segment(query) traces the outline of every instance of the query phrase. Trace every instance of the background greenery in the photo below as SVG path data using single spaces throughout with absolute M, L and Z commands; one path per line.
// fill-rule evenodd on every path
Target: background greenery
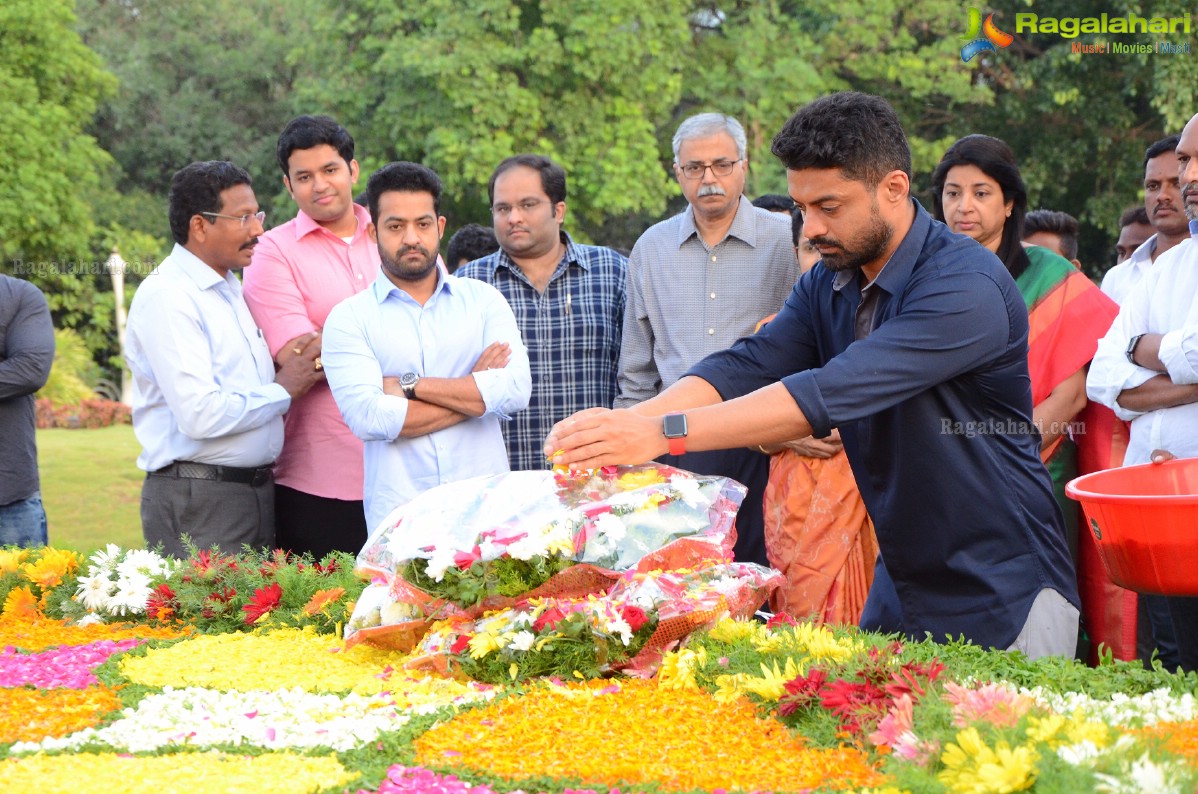
M 671 136 L 681 118 L 704 109 L 737 115 L 750 135 L 749 195 L 785 191 L 784 172 L 767 152 L 774 132 L 798 106 L 832 90 L 855 89 L 882 95 L 897 107 L 911 139 L 919 193 L 925 198 L 929 172 L 949 143 L 965 133 L 984 132 L 1007 139 L 1019 155 L 1034 205 L 1068 211 L 1083 221 L 1082 261 L 1094 277 L 1108 267 L 1118 213 L 1141 199 L 1143 149 L 1153 141 L 1178 130 L 1193 112 L 1198 57 L 1083 55 L 1070 48 L 1100 36 L 1019 35 L 1010 47 L 964 64 L 959 57 L 969 4 L 946 0 L 368 0 L 5 0 L 0 13 L 0 268 L 34 279 L 47 290 L 58 326 L 76 329 L 105 377 L 118 380 L 111 285 L 102 265 L 115 245 L 132 265 L 133 286 L 169 248 L 164 196 L 172 172 L 193 159 L 228 158 L 247 166 L 273 223 L 294 215 L 273 159 L 274 140 L 286 120 L 299 113 L 332 113 L 354 133 L 364 174 L 397 157 L 421 161 L 438 170 L 447 184 L 448 233 L 468 222 L 489 223 L 485 182 L 498 160 L 516 151 L 543 151 L 564 164 L 570 179 L 568 229 L 578 238 L 628 248 L 645 228 L 683 205 L 670 173 Z M 1015 14 L 1179 16 L 1193 13 L 1182 0 L 1071 0 L 1070 4 L 996 0 L 980 8 L 1013 34 Z M 1145 34 L 1122 39 L 1136 44 L 1155 38 Z
M 89 430 L 50 429 L 37 431 L 37 439 L 42 495 L 48 519 L 50 545 L 89 554 L 111 542 L 125 548 L 144 548 L 139 511 L 141 486 L 144 476 L 135 463 L 140 450 L 130 425 L 117 425 L 108 428 Z

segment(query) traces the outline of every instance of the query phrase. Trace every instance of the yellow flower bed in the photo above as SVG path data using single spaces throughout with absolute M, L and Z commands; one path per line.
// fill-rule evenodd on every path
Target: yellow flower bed
M 203 635 L 163 648 L 149 650 L 144 657 L 125 657 L 120 664 L 121 673 L 132 682 L 153 687 L 178 687 L 193 686 L 236 691 L 301 689 L 312 692 L 350 691 L 365 695 L 390 691 L 400 706 L 444 705 L 456 698 L 490 688 L 462 684 L 451 680 L 407 675 L 398 668 L 404 657 L 399 652 L 373 648 L 364 644 L 345 650 L 338 639 L 309 630 L 285 629 L 263 633 Z
M 466 712 L 424 734 L 414 742 L 418 763 L 433 766 L 455 765 L 517 780 L 532 775 L 581 779 L 589 785 L 657 783 L 665 789 L 797 790 L 830 785 L 848 789 L 882 783 L 863 753 L 849 748 L 830 750 L 808 748 L 776 721 L 758 718 L 753 705 L 744 700 L 722 704 L 700 690 L 664 690 L 651 681 L 628 680 L 548 687 Z
M 64 689 L 42 690 L 23 688 L 0 688 L 0 742 L 38 741 L 47 737 L 60 737 L 95 725 L 108 713 L 121 708 L 121 702 L 111 690 L 101 687 L 92 687 L 81 690 Z M 0 784 L 0 791 L 16 791 L 21 789 L 8 788 Z
M 357 773 L 347 772 L 334 756 L 311 757 L 288 753 L 279 753 L 256 756 L 236 756 L 217 753 L 182 753 L 166 756 L 136 757 L 106 753 L 10 758 L 0 762 L 0 791 L 75 794 L 83 789 L 113 794 L 133 794 L 150 791 L 160 794 L 194 794 L 198 792 L 223 792 L 244 791 L 259 794 L 295 794 L 346 785 L 358 777 Z
M 0 647 L 13 646 L 28 652 L 35 652 L 62 645 L 82 645 L 101 640 L 144 639 L 172 639 L 191 634 L 190 627 L 178 628 L 125 624 L 95 624 L 83 626 L 67 625 L 65 621 L 40 618 L 33 620 L 18 620 L 8 619 L 0 620 Z

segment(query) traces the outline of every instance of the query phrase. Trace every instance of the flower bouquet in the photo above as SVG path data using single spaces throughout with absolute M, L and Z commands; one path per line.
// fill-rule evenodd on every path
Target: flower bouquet
M 522 604 L 473 619 L 457 617 L 436 623 L 422 638 L 407 667 L 497 683 L 549 676 L 590 679 L 615 671 L 648 677 L 655 671 L 664 653 L 693 631 L 729 616 L 748 617 L 781 581 L 781 575 L 771 569 L 748 563 L 711 563 L 698 570 L 641 573 L 629 572 L 606 595 L 581 598 L 533 598 Z
M 624 570 L 683 567 L 708 559 L 727 559 L 735 540 L 734 519 L 746 489 L 728 478 L 701 476 L 655 463 L 636 466 L 606 467 L 585 472 L 523 471 L 465 480 L 432 488 L 396 510 L 372 533 L 358 559 L 358 570 L 384 586 L 392 601 L 420 607 L 425 617 L 474 616 L 516 604 L 523 597 L 576 597 L 605 592 Z M 346 634 L 350 644 L 364 639 L 383 640 L 388 633 L 419 631 L 418 621 L 367 627 L 357 614 Z
M 671 650 L 694 631 L 713 626 L 717 621 L 729 617 L 744 619 L 751 617 L 785 579 L 778 571 L 752 563 L 720 562 L 707 561 L 693 569 L 641 571 L 628 571 L 609 593 L 609 597 L 623 600 L 653 612 L 657 624 L 652 636 L 622 670 L 626 674 L 650 678 L 658 668 L 664 652 Z
M 625 663 L 636 654 L 654 632 L 656 617 L 627 602 L 594 595 L 586 599 L 533 598 L 523 605 L 494 612 L 473 620 L 459 617 L 439 622 L 422 639 L 407 667 L 499 684 L 538 677 L 595 678 Z

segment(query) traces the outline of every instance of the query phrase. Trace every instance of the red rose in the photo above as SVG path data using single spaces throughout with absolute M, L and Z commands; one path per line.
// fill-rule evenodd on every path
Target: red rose
M 767 628 L 772 629 L 780 625 L 796 626 L 797 622 L 792 616 L 785 612 L 779 612 L 772 616 L 766 623 Z
M 648 619 L 644 611 L 636 606 L 627 605 L 622 608 L 621 613 L 624 620 L 634 632 L 638 631 L 646 623 Z
M 554 629 L 566 616 L 560 608 L 556 607 L 552 607 L 541 614 L 533 624 L 533 628 L 535 632 L 539 632 L 547 628 Z
M 465 634 L 459 635 L 450 648 L 451 653 L 455 654 L 459 654 L 463 652 L 467 649 L 472 636 Z

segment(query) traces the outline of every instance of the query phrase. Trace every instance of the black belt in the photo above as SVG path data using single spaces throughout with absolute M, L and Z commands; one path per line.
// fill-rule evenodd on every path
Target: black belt
M 151 476 L 160 476 L 247 484 L 256 487 L 270 482 L 272 477 L 272 465 L 253 468 L 242 468 L 185 461 L 178 461 L 150 473 Z

